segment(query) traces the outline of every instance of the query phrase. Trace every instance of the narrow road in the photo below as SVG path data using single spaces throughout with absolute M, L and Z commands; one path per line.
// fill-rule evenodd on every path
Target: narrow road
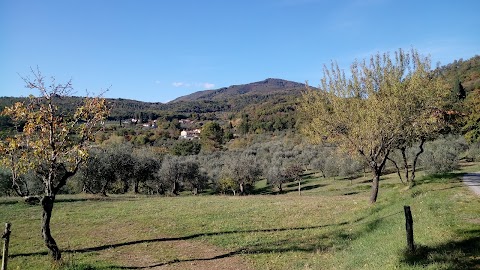
M 475 193 L 479 196 L 480 196 L 480 172 L 476 172 L 478 173 L 467 173 L 463 175 L 463 182 Z

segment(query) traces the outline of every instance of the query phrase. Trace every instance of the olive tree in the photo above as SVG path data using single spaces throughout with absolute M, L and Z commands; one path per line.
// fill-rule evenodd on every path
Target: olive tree
M 28 89 L 37 89 L 40 93 L 39 97 L 30 96 L 26 102 L 19 102 L 3 110 L 2 115 L 9 116 L 15 123 L 24 123 L 22 130 L 8 137 L 0 143 L 0 158 L 3 164 L 11 169 L 13 186 L 19 194 L 24 195 L 17 182 L 28 170 L 34 171 L 42 181 L 44 192 L 41 200 L 42 210 L 42 221 L 41 225 L 42 237 L 54 260 L 60 260 L 61 252 L 51 233 L 50 222 L 56 195 L 72 176 L 76 174 L 80 166 L 87 159 L 89 146 L 94 134 L 108 114 L 108 109 L 104 98 L 82 98 L 82 104 L 76 107 L 75 111 L 70 113 L 58 106 L 59 101 L 70 94 L 73 89 L 71 80 L 64 84 L 58 83 L 52 78 L 51 83 L 47 84 L 43 75 L 37 70 L 32 70 L 33 78 L 23 78 Z
M 82 191 L 89 193 L 96 194 L 98 193 L 104 196 L 107 196 L 107 191 L 109 190 L 109 186 L 115 181 L 115 173 L 113 169 L 111 156 L 106 150 L 99 148 L 94 148 L 89 151 L 89 156 L 86 161 L 84 165 L 81 169 L 79 174 L 81 175 L 80 179 L 82 186 Z
M 300 108 L 306 121 L 303 130 L 315 142 L 330 141 L 336 144 L 345 151 L 355 155 L 359 155 L 368 165 L 372 173 L 372 181 L 370 202 L 374 203 L 377 199 L 380 178 L 390 153 L 394 149 L 403 141 L 409 143 L 437 131 L 436 129 L 417 129 L 418 126 L 428 126 L 436 123 L 438 119 L 437 115 L 441 112 L 442 85 L 432 73 L 430 66 L 430 59 L 419 55 L 417 51 L 413 50 L 406 52 L 400 49 L 394 53 L 393 57 L 388 53 L 374 55 L 368 60 L 356 61 L 351 65 L 349 78 L 345 74 L 336 63 L 332 63 L 331 68 L 324 67 L 324 73 L 319 90 L 311 89 L 305 92 Z
M 166 187 L 170 188 L 171 194 L 176 195 L 185 187 L 190 189 L 194 195 L 198 194 L 206 185 L 208 180 L 206 173 L 202 172 L 198 162 L 189 158 L 166 155 L 157 173 L 158 180 Z
M 447 136 L 444 138 L 440 138 L 434 141 L 426 143 L 425 150 L 426 154 L 421 158 L 420 163 L 425 171 L 432 174 L 443 173 L 450 172 L 459 168 L 460 155 L 465 152 L 468 148 L 464 138 L 460 137 L 459 138 L 452 136 Z
M 140 193 L 140 184 L 145 184 L 150 181 L 154 180 L 157 172 L 161 165 L 161 159 L 152 151 L 148 148 L 141 148 L 133 151 L 133 173 L 131 177 L 131 180 L 133 184 L 133 189 L 134 193 Z
M 182 183 L 181 175 L 182 171 L 180 163 L 178 157 L 166 155 L 164 158 L 158 172 L 157 171 L 157 176 L 159 180 L 162 184 L 170 189 L 171 194 L 178 195 L 180 191 L 180 187 Z
M 250 193 L 253 189 L 255 184 L 259 179 L 262 173 L 262 171 L 259 164 L 254 156 L 239 152 L 234 152 L 236 153 L 232 153 L 230 157 L 223 167 L 222 178 L 228 179 L 237 186 L 240 195 L 246 195 Z

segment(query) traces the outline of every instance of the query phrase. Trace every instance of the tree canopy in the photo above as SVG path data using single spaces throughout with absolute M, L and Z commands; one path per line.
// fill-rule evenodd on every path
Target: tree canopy
M 319 90 L 309 90 L 303 96 L 301 107 L 306 122 L 303 131 L 315 142 L 330 141 L 336 144 L 344 150 L 361 156 L 371 169 L 373 177 L 370 201 L 374 203 L 377 199 L 379 182 L 383 169 L 391 151 L 403 143 L 410 143 L 426 136 L 433 136 L 438 130 L 438 124 L 441 118 L 445 85 L 432 73 L 429 58 L 421 56 L 414 48 L 409 52 L 400 49 L 394 53 L 393 57 L 388 53 L 373 55 L 369 60 L 356 61 L 351 65 L 349 78 L 345 74 L 336 63 L 332 63 L 330 68 L 325 67 Z
M 218 150 L 222 148 L 224 133 L 224 131 L 222 127 L 216 122 L 209 122 L 203 126 L 200 136 L 201 144 L 202 144 L 202 148 L 206 150 L 213 151 Z

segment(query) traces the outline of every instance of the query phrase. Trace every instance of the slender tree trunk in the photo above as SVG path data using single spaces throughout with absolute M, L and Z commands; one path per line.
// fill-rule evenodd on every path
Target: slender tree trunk
M 379 188 L 380 173 L 376 170 L 374 170 L 374 174 L 373 176 L 371 194 L 370 199 L 370 203 L 375 203 L 377 199 Z
M 245 189 L 244 184 L 242 181 L 239 186 L 239 189 L 240 195 L 244 195 L 245 193 Z
M 404 167 L 405 177 L 407 182 L 410 182 L 409 174 L 408 161 L 406 154 L 406 147 L 401 147 L 403 148 L 400 148 L 402 155 L 403 163 Z
M 6 223 L 5 226 L 5 230 L 1 238 L 5 239 L 4 240 L 3 251 L 2 255 L 2 259 L 1 270 L 7 270 L 8 264 L 8 253 L 9 243 L 9 239 L 11 232 L 10 227 L 11 229 L 11 225 L 10 223 Z
M 406 184 L 403 181 L 400 171 L 400 170 L 396 162 L 392 159 L 388 158 L 388 160 L 390 160 L 394 165 L 397 171 L 397 176 L 398 174 L 400 181 L 403 183 L 401 184 Z M 408 182 L 408 179 L 407 180 Z
M 128 180 L 124 180 L 123 185 L 123 193 L 127 193 L 129 189 L 129 185 Z
M 134 193 L 137 194 L 139 193 L 139 182 L 140 181 L 136 180 L 134 182 Z
M 52 258 L 56 261 L 61 260 L 61 253 L 54 239 L 51 234 L 50 229 L 50 223 L 54 202 L 56 196 L 44 196 L 41 201 L 43 211 L 42 216 L 42 236 L 44 240 L 46 247 L 50 250 Z
M 415 174 L 417 162 L 419 157 L 424 151 L 424 150 L 423 146 L 426 140 L 423 138 L 422 137 L 419 147 L 419 152 L 416 153 L 413 163 L 412 168 L 412 172 L 411 177 L 410 186 L 414 186 L 415 184 Z
M 177 195 L 179 194 L 178 187 L 178 183 L 175 181 L 174 183 L 173 181 L 172 194 Z
M 102 196 L 107 197 L 107 190 L 108 182 L 105 182 L 104 186 L 103 184 L 100 192 L 100 193 Z
M 297 181 L 298 183 L 298 192 L 300 196 L 301 194 L 301 181 Z

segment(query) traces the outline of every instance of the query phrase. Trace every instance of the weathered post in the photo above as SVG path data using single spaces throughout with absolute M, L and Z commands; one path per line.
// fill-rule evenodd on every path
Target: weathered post
M 11 232 L 10 229 L 11 225 L 10 223 L 6 223 L 5 226 L 5 230 L 2 236 L 3 239 L 5 239 L 4 242 L 2 257 L 2 266 L 1 270 L 7 270 L 8 252 L 9 241 L 9 237 Z
M 404 206 L 405 217 L 406 223 L 406 231 L 407 247 L 409 252 L 413 252 L 415 249 L 414 243 L 413 228 L 413 220 L 410 208 L 410 206 Z

